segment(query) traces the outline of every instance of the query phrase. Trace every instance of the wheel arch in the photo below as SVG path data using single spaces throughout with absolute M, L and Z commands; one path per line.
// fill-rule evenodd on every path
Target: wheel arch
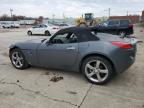
M 22 70 L 27 68 L 31 66 L 30 65 L 27 61 L 27 59 L 24 54 L 21 50 L 20 47 L 13 45 L 11 46 L 10 47 L 9 52 L 9 56 L 11 60 L 11 55 L 13 50 L 19 50 L 21 53 L 25 61 L 25 63 L 23 67 L 22 68 L 18 68 L 14 66 L 16 68 Z
M 51 32 L 49 30 L 45 30 L 45 32 Z
M 17 46 L 10 46 L 9 53 L 13 50 L 16 49 L 21 49 Z
M 47 31 L 48 32 L 50 36 L 51 34 L 50 30 L 45 30 L 44 33 L 45 35 Z
M 32 33 L 32 30 L 28 30 L 27 33 L 30 32 Z
M 76 26 L 81 27 L 82 24 L 84 24 L 86 28 L 87 26 L 86 22 L 81 22 Z
M 115 73 L 116 71 L 116 69 L 114 64 L 111 59 L 109 59 L 106 55 L 97 53 L 93 53 L 91 54 L 85 55 L 81 60 L 79 66 L 79 70 L 81 73 L 82 64 L 85 59 L 89 57 L 95 56 L 102 57 L 109 61 L 111 63 L 112 67 L 114 70 Z

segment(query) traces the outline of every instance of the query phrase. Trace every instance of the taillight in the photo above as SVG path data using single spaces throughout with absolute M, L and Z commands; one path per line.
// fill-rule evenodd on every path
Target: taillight
M 112 44 L 113 45 L 123 49 L 128 49 L 132 48 L 132 45 L 128 43 L 118 42 L 111 42 Z
M 133 24 L 129 24 L 129 28 L 133 28 Z

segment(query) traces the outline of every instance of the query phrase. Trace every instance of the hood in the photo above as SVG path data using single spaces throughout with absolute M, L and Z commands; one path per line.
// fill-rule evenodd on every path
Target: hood
M 47 39 L 42 38 L 40 39 L 35 39 L 22 42 L 17 43 L 11 46 L 11 47 L 14 46 L 15 46 L 23 50 L 31 50 L 35 49 L 42 43 Z M 43 42 L 43 40 L 44 40 L 44 41 Z
M 41 43 L 42 41 L 43 40 L 47 38 L 40 38 L 38 39 L 33 39 L 22 42 L 25 43 Z

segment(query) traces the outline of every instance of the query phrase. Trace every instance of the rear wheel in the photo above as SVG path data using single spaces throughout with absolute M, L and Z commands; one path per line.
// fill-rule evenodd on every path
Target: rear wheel
M 23 70 L 21 69 L 25 69 L 29 67 L 29 65 L 24 56 L 20 49 L 12 49 L 14 50 L 10 51 L 10 59 L 12 64 L 15 68 Z
M 77 26 L 82 27 L 87 27 L 87 24 L 85 23 L 81 23 Z
M 29 31 L 26 33 L 30 36 L 33 34 L 31 33 L 33 32 Z
M 50 32 L 49 31 L 45 31 L 45 35 L 47 36 L 51 36 Z
M 114 72 L 111 64 L 108 60 L 102 57 L 96 56 L 93 56 L 86 58 L 83 63 L 82 66 L 82 71 L 84 74 L 87 80 L 92 83 L 100 85 L 104 84 L 111 80 Z

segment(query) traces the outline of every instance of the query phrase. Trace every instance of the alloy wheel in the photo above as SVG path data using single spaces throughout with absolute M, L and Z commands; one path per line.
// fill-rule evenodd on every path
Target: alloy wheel
M 107 67 L 102 61 L 98 60 L 92 60 L 94 61 L 90 61 L 86 64 L 85 69 L 85 73 L 88 79 L 94 82 L 98 82 L 97 83 L 105 81 L 107 79 L 109 72 L 108 68 Z
M 24 59 L 21 53 L 19 52 L 13 52 L 12 55 L 11 59 L 14 66 L 18 68 L 19 68 L 23 67 L 24 63 L 23 62 Z
M 29 32 L 27 33 L 29 36 L 33 34 L 32 33 L 31 31 L 27 31 Z

